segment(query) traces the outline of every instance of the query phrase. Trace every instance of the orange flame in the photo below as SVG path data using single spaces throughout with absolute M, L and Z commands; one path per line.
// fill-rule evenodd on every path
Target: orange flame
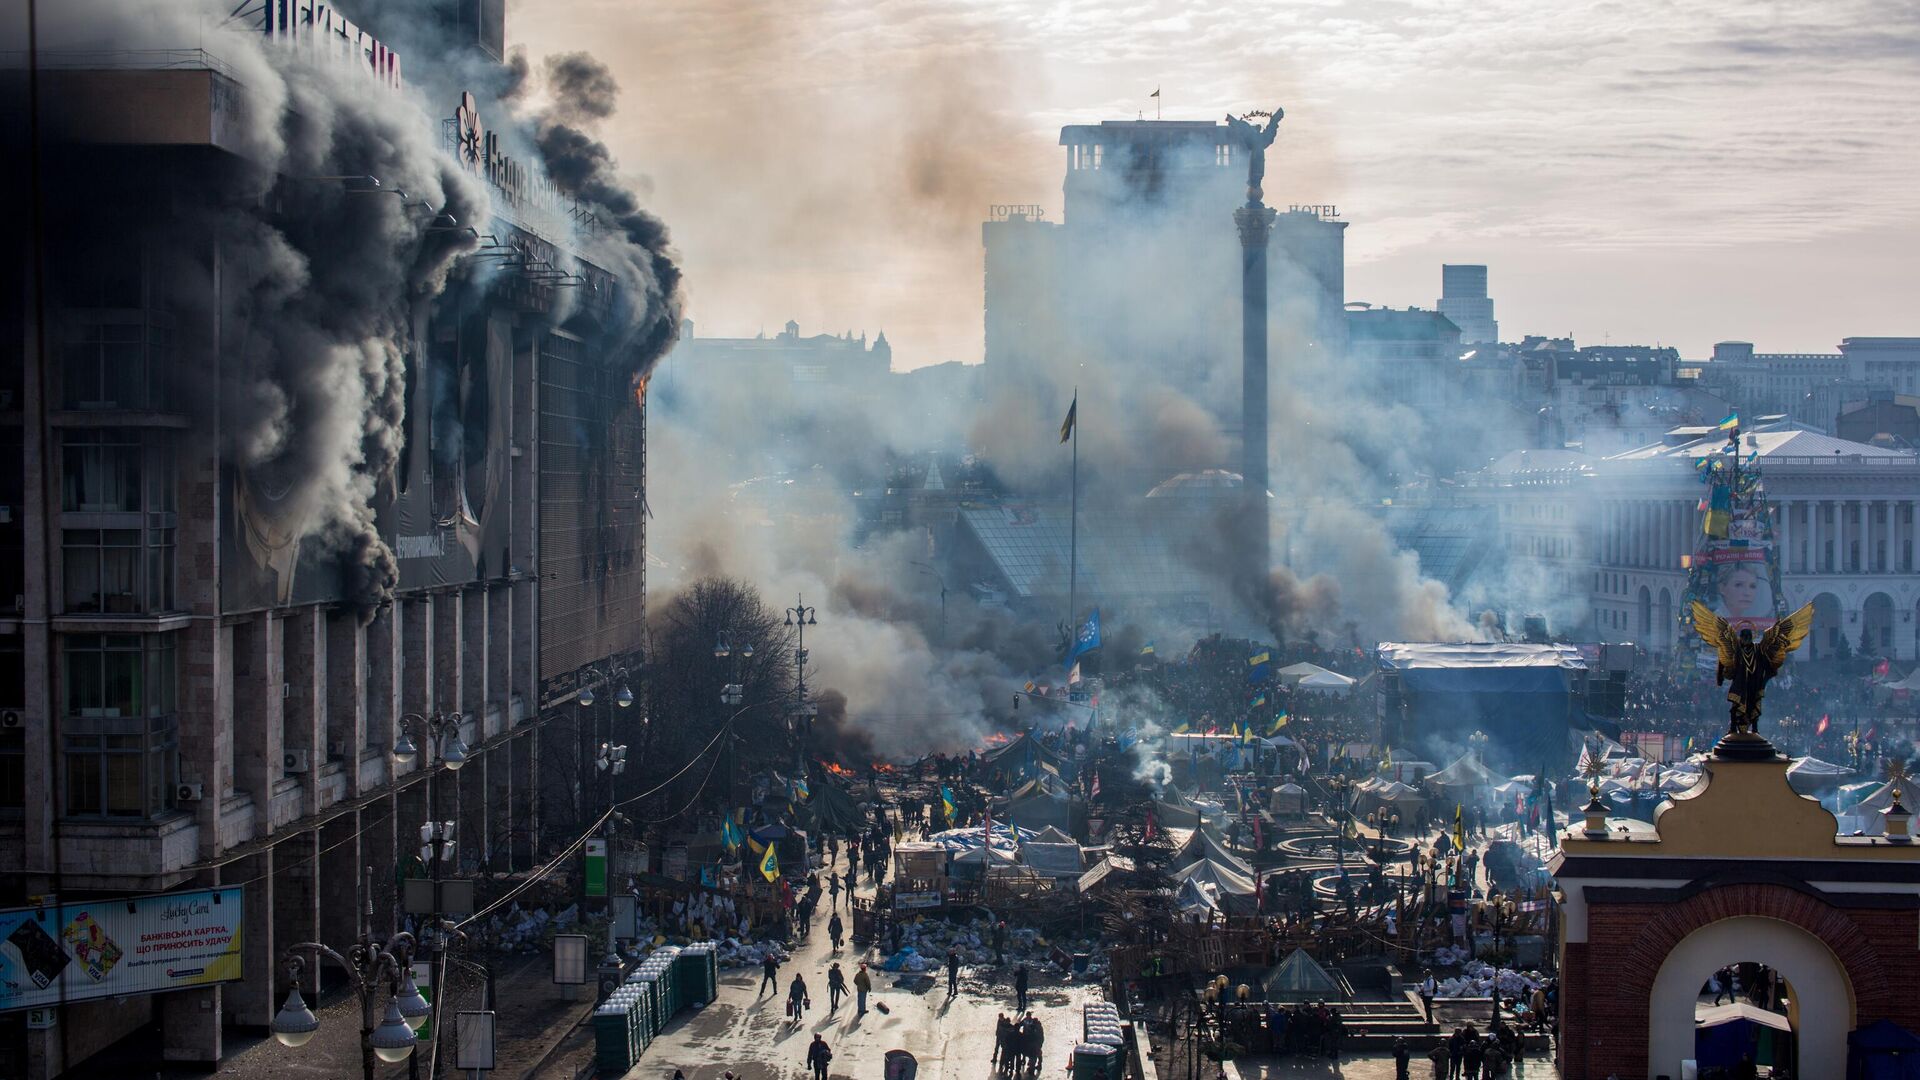
M 635 384 L 635 397 L 637 406 L 643 408 L 645 407 L 650 375 L 637 380 Z
M 830 773 L 835 776 L 843 778 L 851 778 L 856 775 L 854 770 L 835 762 L 823 762 L 825 769 Z

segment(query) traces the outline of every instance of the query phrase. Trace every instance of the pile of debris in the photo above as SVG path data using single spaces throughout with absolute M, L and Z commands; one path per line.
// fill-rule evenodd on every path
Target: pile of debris
M 1546 984 L 1547 977 L 1537 970 L 1523 971 L 1505 967 L 1497 969 L 1483 961 L 1473 960 L 1465 964 L 1462 975 L 1440 980 L 1438 986 L 1438 996 L 1450 998 L 1490 997 L 1497 980 L 1500 997 L 1509 1000 L 1523 999 L 1535 989 Z
M 900 936 L 901 948 L 879 964 L 884 971 L 915 973 L 943 968 L 949 951 L 957 950 L 963 965 L 988 966 L 995 963 L 992 922 L 985 918 L 962 921 L 923 919 L 903 923 Z M 1045 938 L 1036 929 L 1009 927 L 1003 957 L 1006 965 L 1025 964 L 1037 972 L 1051 972 L 1063 978 L 1096 981 L 1104 977 L 1107 968 L 1106 949 L 1094 939 L 1062 940 Z

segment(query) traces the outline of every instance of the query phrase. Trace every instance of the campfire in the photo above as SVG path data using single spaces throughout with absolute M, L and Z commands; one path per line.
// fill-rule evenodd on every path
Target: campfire
M 821 762 L 825 769 L 832 775 L 844 779 L 853 779 L 856 775 L 854 770 L 836 762 Z

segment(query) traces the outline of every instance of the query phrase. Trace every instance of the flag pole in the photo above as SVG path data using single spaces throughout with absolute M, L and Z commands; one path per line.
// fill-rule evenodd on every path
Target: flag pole
M 1071 434 L 1073 441 L 1072 457 L 1069 597 L 1069 614 L 1068 627 L 1077 634 L 1077 568 L 1078 440 L 1079 425 L 1077 421 L 1077 385 L 1074 392 L 1072 409 L 1075 419 Z

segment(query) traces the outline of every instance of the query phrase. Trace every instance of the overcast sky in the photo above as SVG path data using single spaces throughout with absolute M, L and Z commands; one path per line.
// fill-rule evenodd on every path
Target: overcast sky
M 990 202 L 1038 203 L 1059 216 L 1063 124 L 1154 115 L 1149 93 L 1160 86 L 1167 119 L 1205 119 L 1281 103 L 1288 113 L 1267 180 L 1268 203 L 1336 203 L 1348 222 L 1348 300 L 1433 306 L 1442 261 L 1487 263 L 1503 337 L 1570 332 L 1584 343 L 1668 343 L 1695 357 L 1723 338 L 1751 339 L 1763 351 L 1831 351 L 1843 335 L 1920 335 L 1920 3 L 1910 0 L 1571 2 L 1564 0 L 1091 0 L 1061 4 L 898 0 L 513 0 L 508 37 L 532 56 L 585 48 L 609 63 L 623 86 L 621 109 L 601 133 L 671 227 L 687 268 L 690 311 L 703 335 L 750 335 L 795 317 L 806 332 L 886 329 L 899 366 L 981 358 L 981 220 Z

